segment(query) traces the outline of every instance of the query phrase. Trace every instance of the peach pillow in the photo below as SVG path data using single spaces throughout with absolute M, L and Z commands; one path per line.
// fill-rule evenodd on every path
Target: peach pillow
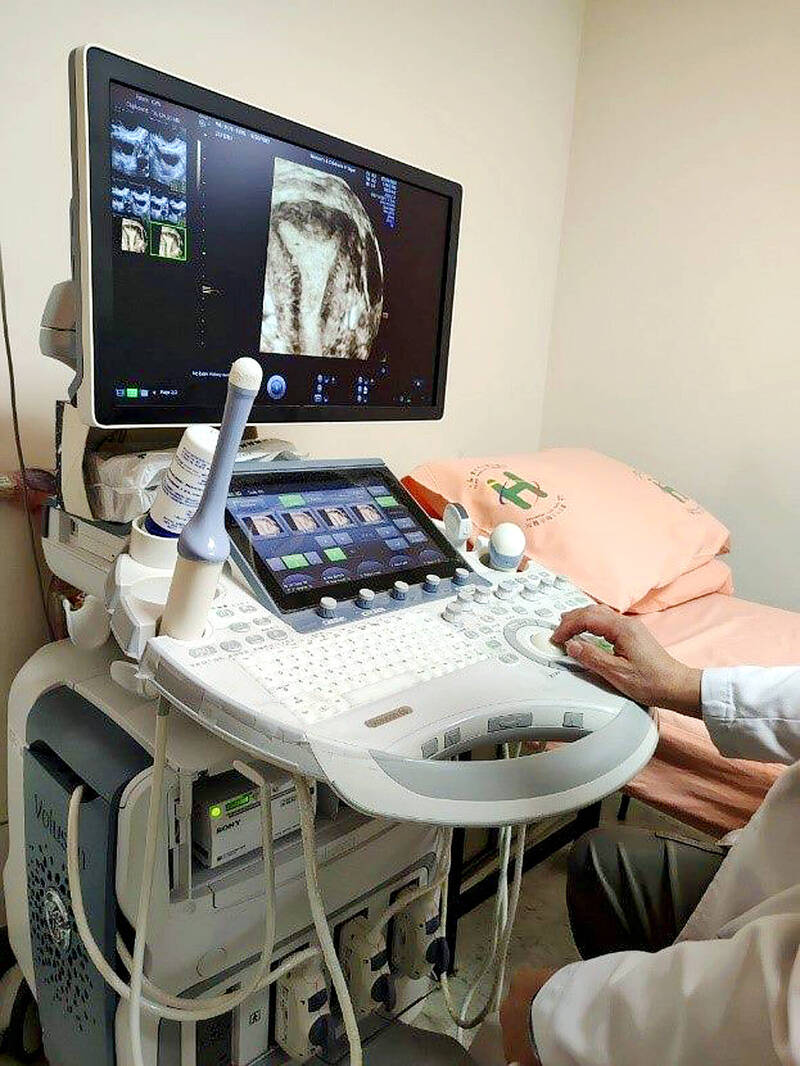
M 732 595 L 734 590 L 732 574 L 730 568 L 721 559 L 713 559 L 693 570 L 680 576 L 663 587 L 654 589 L 627 610 L 631 614 L 652 614 L 713 593 Z
M 688 497 L 619 461 L 590 450 L 559 448 L 530 453 L 484 458 L 441 460 L 420 465 L 403 480 L 409 490 L 434 517 L 440 517 L 447 502 L 460 502 L 469 510 L 476 533 L 488 534 L 499 521 L 515 521 L 526 533 L 528 555 L 567 577 L 593 597 L 621 611 L 627 611 L 655 589 L 663 589 L 679 577 L 702 566 L 729 547 L 729 533 L 725 526 Z

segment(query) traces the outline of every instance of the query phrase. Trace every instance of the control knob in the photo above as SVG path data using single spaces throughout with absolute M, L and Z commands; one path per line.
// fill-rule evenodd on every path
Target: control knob
M 405 581 L 399 580 L 394 582 L 393 588 L 391 592 L 391 597 L 396 600 L 401 601 L 406 599 L 409 589 L 409 585 Z
M 466 603 L 470 603 L 473 601 L 475 593 L 475 589 L 471 587 L 462 589 L 458 592 L 457 598 L 459 602 Z
M 495 591 L 496 596 L 502 599 L 509 599 L 513 597 L 517 590 L 517 584 L 515 580 L 511 579 L 500 581 Z
M 367 588 L 363 588 L 358 591 L 356 602 L 357 608 L 368 609 L 374 605 L 375 593 L 372 589 Z
M 475 589 L 474 597 L 474 601 L 478 603 L 484 604 L 490 601 L 491 595 L 490 589 L 483 587 L 479 587 Z
M 441 580 L 439 576 L 434 574 L 427 574 L 424 580 L 423 587 L 423 591 L 427 593 L 434 593 L 438 590 Z
M 337 602 L 335 598 L 328 596 L 323 596 L 320 600 L 317 610 L 317 614 L 321 617 L 326 619 L 331 618 L 335 615 L 337 607 Z
M 465 605 L 456 601 L 451 601 L 446 607 L 443 613 L 443 616 L 445 620 L 451 623 L 455 623 L 461 620 L 465 611 Z
M 454 585 L 461 586 L 468 584 L 470 580 L 470 571 L 464 567 L 456 567 L 452 580 Z

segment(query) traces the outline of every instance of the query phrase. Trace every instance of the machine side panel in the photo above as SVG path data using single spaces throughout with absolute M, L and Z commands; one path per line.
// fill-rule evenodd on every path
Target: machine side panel
M 101 1066 L 114 1066 L 116 996 L 107 986 L 87 955 L 78 934 L 71 906 L 66 867 L 67 820 L 70 797 L 80 783 L 86 787 L 81 809 L 80 840 L 81 877 L 85 908 L 92 933 L 106 958 L 114 960 L 117 928 L 115 885 L 116 843 L 119 799 L 126 784 L 149 764 L 148 754 L 120 728 L 71 688 L 60 686 L 43 693 L 33 705 L 27 721 L 27 746 L 23 756 L 26 874 L 33 971 L 49 1066 L 74 1066 L 77 1062 Z
M 70 902 L 66 864 L 66 831 L 69 797 L 79 780 L 48 753 L 26 751 L 24 758 L 27 875 L 32 953 L 45 1050 L 50 1066 L 73 1066 L 80 1061 L 98 1066 L 113 1066 L 116 999 L 88 957 L 78 935 Z M 85 907 L 92 932 L 105 956 L 113 959 L 116 928 L 112 899 L 108 899 L 107 858 L 117 812 L 100 796 L 82 804 L 80 861 Z

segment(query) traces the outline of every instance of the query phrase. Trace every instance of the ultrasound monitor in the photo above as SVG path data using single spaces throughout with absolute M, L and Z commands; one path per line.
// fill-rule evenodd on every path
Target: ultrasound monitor
M 217 421 L 224 400 L 227 370 L 236 356 L 255 356 L 264 368 L 264 383 L 253 410 L 252 422 L 439 418 L 443 410 L 461 192 L 457 184 L 102 50 L 86 46 L 70 56 L 73 135 L 73 275 L 80 291 L 80 368 L 73 391 L 84 423 L 111 428 Z

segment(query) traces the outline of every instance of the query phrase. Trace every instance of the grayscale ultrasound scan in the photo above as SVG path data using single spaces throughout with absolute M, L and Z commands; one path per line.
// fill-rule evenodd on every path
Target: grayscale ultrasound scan
M 132 252 L 142 254 L 147 251 L 147 238 L 145 228 L 142 223 L 137 220 L 127 218 L 123 218 L 121 224 L 121 251 Z
M 173 259 L 185 259 L 186 255 L 185 240 L 185 234 L 183 230 L 169 225 L 163 225 L 160 230 L 157 253 L 160 258 Z
M 360 200 L 342 178 L 281 158 L 275 158 L 261 327 L 260 352 L 364 360 L 369 356 L 381 321 L 384 279 L 382 257 L 373 225 Z
M 140 125 L 132 127 L 119 120 L 113 120 L 111 124 L 111 156 L 112 168 L 119 173 L 132 177 L 147 177 L 149 173 L 150 159 L 148 130 Z

